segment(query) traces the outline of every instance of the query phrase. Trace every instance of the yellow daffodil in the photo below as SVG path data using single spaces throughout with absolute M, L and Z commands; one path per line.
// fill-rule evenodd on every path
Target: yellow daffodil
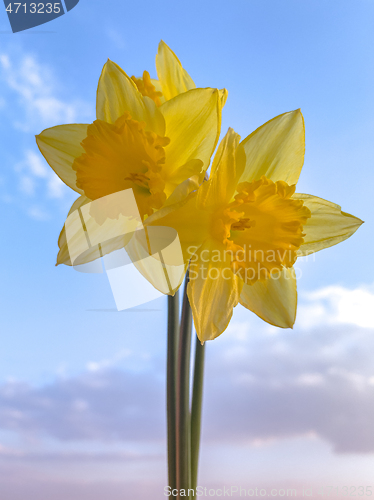
M 297 258 L 336 244 L 350 237 L 362 223 L 358 218 L 343 212 L 339 206 L 311 195 L 295 194 L 295 189 L 304 160 L 304 123 L 302 113 L 298 110 L 281 115 L 266 123 L 241 142 L 239 136 L 231 128 L 220 144 L 211 167 L 210 178 L 186 198 L 173 206 L 163 208 L 147 220 L 146 225 L 167 226 L 178 231 L 186 263 L 190 260 L 190 282 L 188 286 L 188 295 L 198 336 L 201 341 L 214 339 L 226 329 L 233 313 L 233 309 L 239 302 L 268 323 L 283 328 L 292 327 L 295 321 L 297 301 L 296 279 L 293 266 Z
M 155 90 L 147 72 L 142 79 L 131 78 L 117 65 L 109 60 L 104 66 L 98 85 L 96 109 L 97 119 L 91 124 L 60 125 L 43 131 L 36 139 L 39 149 L 51 167 L 65 184 L 81 195 L 75 202 L 69 214 L 88 203 L 114 193 L 132 188 L 142 219 L 164 206 L 172 194 L 174 202 L 187 194 L 190 188 L 184 181 L 194 179 L 193 186 L 202 181 L 220 134 L 221 108 L 226 99 L 227 92 L 208 88 L 197 89 L 175 55 L 165 43 L 161 41 L 157 57 L 158 81 L 154 81 Z M 59 241 L 60 250 L 57 263 L 71 264 L 66 243 L 65 229 L 62 229 Z M 185 188 L 174 191 L 182 184 Z M 88 261 L 93 259 L 87 254 Z M 113 218 L 119 215 L 113 212 Z

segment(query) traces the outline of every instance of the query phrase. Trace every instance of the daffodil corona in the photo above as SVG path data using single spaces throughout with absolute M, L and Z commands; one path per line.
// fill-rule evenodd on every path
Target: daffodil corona
M 304 160 L 304 125 L 302 113 L 298 110 L 278 116 L 258 129 L 241 143 L 239 135 L 230 129 L 219 146 L 212 165 L 209 180 L 173 207 L 166 207 L 148 219 L 147 224 L 173 227 L 178 231 L 186 262 L 190 262 L 190 282 L 188 288 L 188 295 L 198 336 L 201 341 L 214 339 L 227 328 L 234 308 L 239 302 L 269 323 L 282 328 L 292 327 L 295 321 L 297 301 L 296 278 L 293 267 L 297 258 L 336 244 L 351 236 L 363 221 L 341 211 L 339 206 L 311 195 L 295 194 L 296 185 Z

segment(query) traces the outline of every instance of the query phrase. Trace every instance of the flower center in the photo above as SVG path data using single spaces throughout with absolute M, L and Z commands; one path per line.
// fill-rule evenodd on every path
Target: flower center
M 309 209 L 303 205 L 302 200 L 295 200 L 291 198 L 295 191 L 295 186 L 282 181 L 273 182 L 264 176 L 259 181 L 241 183 L 237 188 L 237 194 L 232 203 L 214 217 L 212 227 L 213 236 L 223 242 L 231 257 L 231 267 L 234 273 L 238 274 L 246 283 L 252 284 L 258 280 L 276 276 L 283 267 L 291 267 L 296 260 L 297 256 L 296 252 L 304 240 L 303 226 L 311 215 Z
M 149 215 L 156 209 L 161 208 L 166 199 L 164 191 L 165 185 L 163 178 L 163 165 L 165 161 L 165 154 L 164 147 L 170 143 L 169 139 L 145 130 L 145 124 L 132 119 L 129 113 L 125 113 L 113 125 L 99 119 L 89 125 L 87 131 L 87 136 L 82 143 L 85 152 L 74 161 L 73 168 L 77 174 L 77 187 L 84 190 L 87 197 L 94 200 L 122 190 L 132 188 L 142 217 Z
M 161 91 L 157 91 L 154 85 L 151 80 L 149 73 L 144 70 L 142 78 L 137 78 L 134 76 L 130 77 L 136 85 L 140 93 L 144 96 L 150 97 L 159 107 L 162 103 L 160 99 L 163 95 Z

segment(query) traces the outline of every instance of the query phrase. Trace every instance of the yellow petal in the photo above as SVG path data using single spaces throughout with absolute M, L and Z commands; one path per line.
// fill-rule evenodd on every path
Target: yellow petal
M 228 91 L 226 89 L 222 89 L 220 90 L 219 90 L 221 101 L 221 103 L 222 109 L 225 105 L 228 97 Z
M 157 290 L 166 295 L 170 295 L 174 296 L 182 284 L 184 280 L 188 265 L 183 263 L 181 266 L 171 266 L 163 263 L 151 256 L 149 257 L 134 261 L 134 265 L 144 278 Z M 133 258 L 133 254 L 129 249 L 128 253 L 131 259 Z
M 66 236 L 65 223 L 59 235 L 58 243 L 59 249 L 57 259 L 56 266 L 63 264 L 70 266 L 72 265 L 68 248 Z M 69 211 L 68 216 L 72 214 L 73 212 L 77 210 L 82 206 L 92 201 L 84 195 L 76 199 Z
M 160 226 L 174 228 L 178 233 L 182 248 L 185 263 L 190 259 L 192 254 L 200 247 L 207 237 L 211 220 L 211 213 L 206 210 L 200 210 L 197 206 L 197 197 L 195 192 L 193 192 L 180 202 L 173 205 L 166 206 L 147 218 L 144 224 L 146 227 L 151 226 Z
M 283 180 L 289 184 L 293 184 L 297 183 L 304 161 L 305 141 L 304 121 L 300 109 L 277 116 L 257 129 L 242 142 L 246 155 L 246 167 L 240 182 L 258 180 L 264 175 L 273 181 Z
M 170 180 L 177 168 L 193 159 L 199 159 L 203 161 L 203 169 L 207 170 L 210 158 L 216 146 L 220 132 L 221 120 L 221 102 L 218 91 L 213 89 L 195 89 L 182 94 L 163 104 L 159 108 L 165 117 L 166 127 L 166 136 L 170 138 L 170 143 L 165 149 L 166 156 L 165 173 Z
M 194 176 L 184 181 L 176 187 L 165 203 L 164 207 L 170 206 L 179 203 L 185 199 L 192 192 L 198 189 L 200 184 L 199 180 L 199 176 Z
M 173 51 L 168 46 L 165 42 L 161 41 L 158 48 L 158 53 L 156 57 L 156 65 L 158 77 L 161 85 L 162 92 L 166 101 L 186 91 L 196 88 L 196 86 L 186 70 L 182 67 L 181 63 Z
M 363 222 L 358 218 L 342 211 L 340 206 L 328 201 L 311 195 L 303 194 L 295 194 L 292 198 L 302 200 L 304 204 L 311 212 L 311 216 L 303 227 L 303 231 L 306 235 L 304 238 L 304 243 L 297 252 L 298 256 L 304 256 L 335 245 L 345 240 L 355 233 Z
M 60 252 L 58 258 L 58 264 L 63 263 L 76 266 L 89 263 L 116 250 L 124 248 L 133 236 L 134 232 L 142 227 L 140 216 L 133 191 L 128 189 L 92 201 L 83 196 L 74 203 L 69 213 L 59 239 Z
M 200 160 L 196 160 L 194 159 L 189 161 L 185 164 L 175 170 L 166 185 L 164 190 L 165 194 L 169 197 L 175 190 L 179 186 L 185 181 L 191 178 L 194 179 L 199 177 L 203 167 L 203 162 Z
M 85 152 L 80 143 L 86 138 L 88 125 L 80 124 L 71 124 L 69 125 L 62 125 L 50 128 L 45 130 L 40 134 L 36 136 L 36 141 L 40 151 L 48 163 L 51 167 L 64 183 L 78 193 L 83 194 L 83 190 L 79 189 L 76 185 L 76 172 L 72 169 L 73 161 Z
M 228 132 L 221 142 L 215 155 L 211 169 L 209 180 L 203 183 L 199 191 L 198 199 L 201 207 L 216 207 L 220 205 L 228 205 L 235 192 L 238 181 L 245 167 L 245 155 L 242 146 L 238 147 L 239 145 L 240 137 L 233 129 L 229 128 Z
M 244 284 L 240 296 L 240 303 L 245 307 L 253 312 L 262 319 L 272 325 L 283 328 L 292 328 L 296 318 L 297 298 L 297 288 L 294 268 L 284 269 L 278 275 L 263 281 L 258 281 L 252 285 Z
M 225 251 L 225 247 L 212 240 L 208 240 L 204 244 L 197 252 L 192 259 L 190 265 L 190 281 L 188 285 L 188 297 L 191 305 L 195 327 L 198 337 L 201 342 L 212 340 L 222 334 L 227 327 L 233 314 L 233 308 L 238 304 L 240 292 L 243 283 L 238 277 L 233 274 L 230 265 L 231 262 Z M 215 255 L 220 256 L 214 261 Z
M 162 116 L 154 101 L 147 97 L 143 97 L 132 80 L 119 66 L 109 60 L 104 66 L 99 81 L 97 93 L 97 118 L 108 122 L 113 123 L 127 111 L 133 119 L 147 124 L 147 128 L 163 137 L 165 130 L 165 124 Z
M 176 231 L 169 227 L 146 227 L 144 230 L 136 231 L 133 237 L 126 246 L 126 251 L 137 269 L 156 289 L 165 294 L 174 295 L 177 290 L 183 281 L 187 269 L 187 265 L 184 261 L 180 243 Z

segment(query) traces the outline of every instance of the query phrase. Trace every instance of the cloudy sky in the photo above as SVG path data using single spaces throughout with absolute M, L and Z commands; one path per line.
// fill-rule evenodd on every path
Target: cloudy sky
M 162 498 L 166 482 L 165 427 L 165 342 L 166 301 L 163 297 L 133 310 L 117 312 L 106 275 L 81 274 L 69 268 L 55 267 L 57 237 L 75 196 L 51 171 L 36 149 L 34 134 L 60 123 L 86 123 L 95 119 L 95 90 L 102 67 L 109 56 L 130 74 L 140 75 L 145 68 L 155 77 L 154 58 L 160 38 L 166 40 L 199 86 L 227 87 L 229 93 L 222 124 L 223 133 L 230 126 L 244 137 L 264 122 L 281 113 L 301 107 L 306 123 L 306 159 L 298 190 L 334 201 L 366 222 L 350 240 L 299 263 L 299 309 L 295 330 L 276 330 L 238 306 L 229 329 L 217 340 L 208 344 L 200 485 L 214 488 L 235 484 L 247 488 L 312 488 L 315 495 L 319 486 L 373 486 L 374 432 L 374 299 L 372 201 L 374 146 L 373 3 L 369 0 L 251 0 L 174 2 L 170 1 L 132 3 L 119 0 L 81 0 L 75 9 L 49 24 L 20 34 L 11 34 L 5 9 L 0 10 L 0 153 L 1 265 L 0 436 L 0 497 L 9 500 L 105 500 Z

